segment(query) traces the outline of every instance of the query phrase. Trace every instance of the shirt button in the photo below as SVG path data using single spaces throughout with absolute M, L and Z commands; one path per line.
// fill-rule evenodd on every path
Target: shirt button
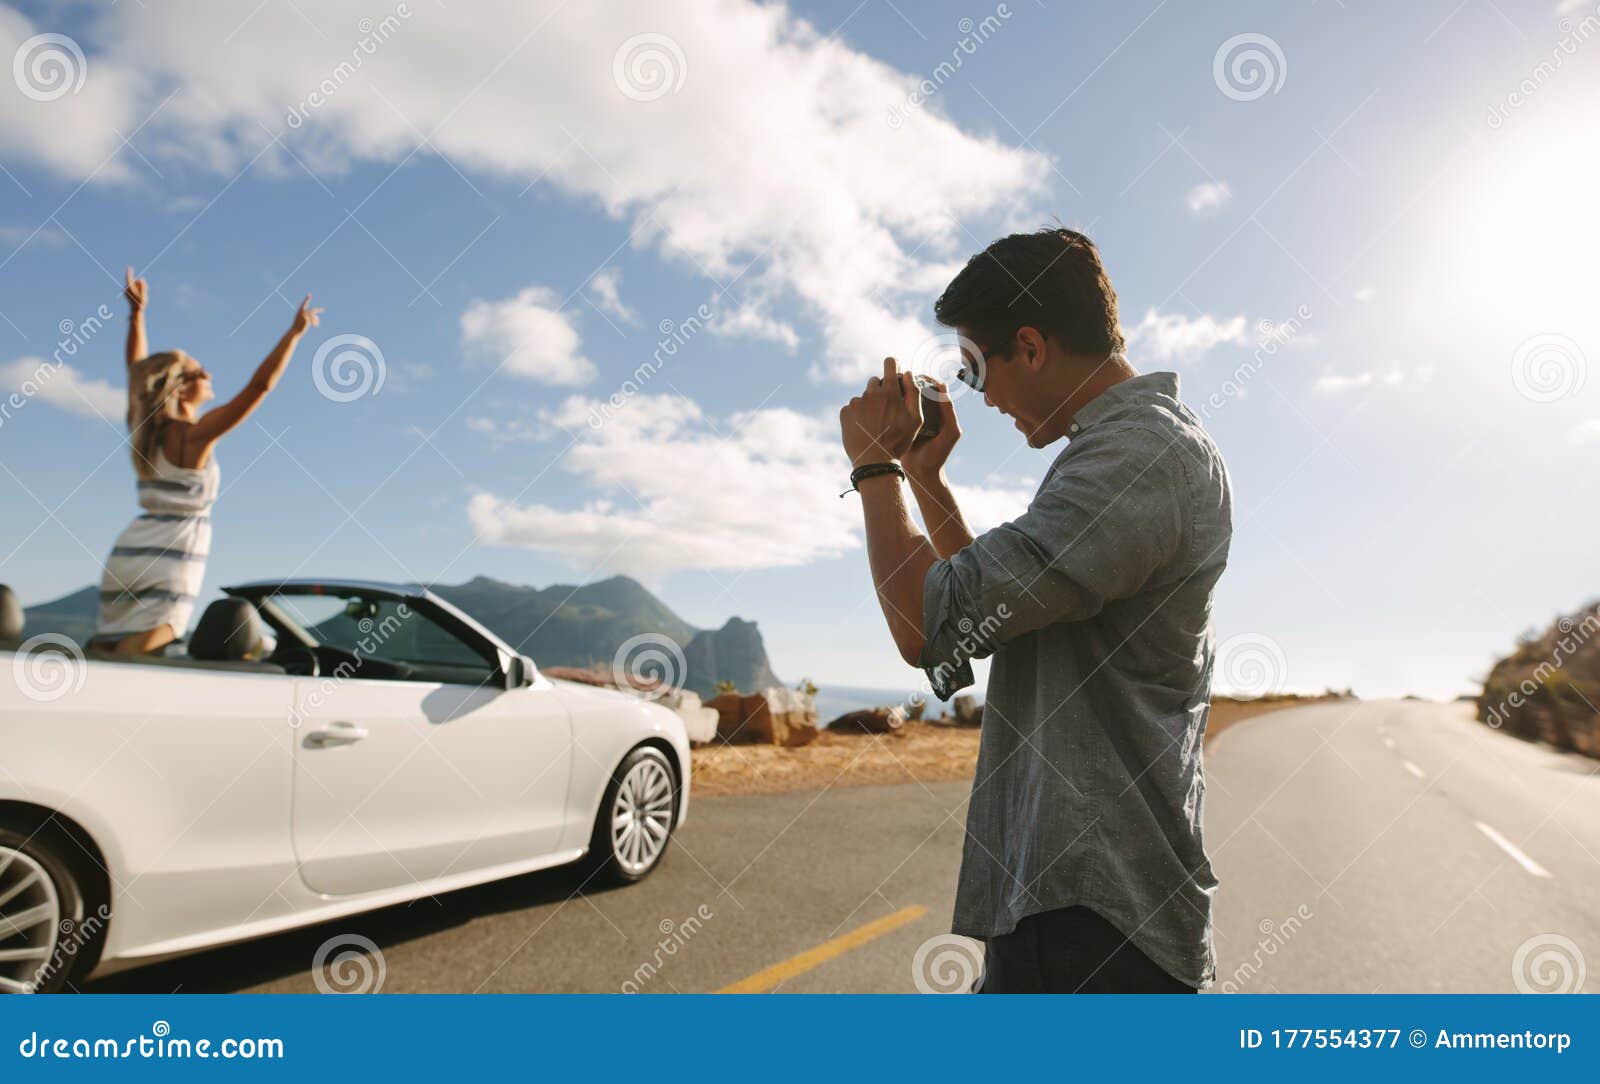
M 1079 423 L 1073 422 L 1069 427 L 1069 435 L 1076 435 L 1080 429 Z

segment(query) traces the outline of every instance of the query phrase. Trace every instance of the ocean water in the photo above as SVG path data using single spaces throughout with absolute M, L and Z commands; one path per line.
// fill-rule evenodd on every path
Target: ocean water
M 926 698 L 925 716 L 930 717 L 951 713 L 949 702 L 936 700 L 913 685 L 898 689 L 833 685 L 817 682 L 818 690 L 815 699 L 819 723 L 824 726 L 839 716 L 851 711 L 894 705 L 908 705 L 914 696 Z M 981 700 L 981 689 L 965 690 L 973 693 Z

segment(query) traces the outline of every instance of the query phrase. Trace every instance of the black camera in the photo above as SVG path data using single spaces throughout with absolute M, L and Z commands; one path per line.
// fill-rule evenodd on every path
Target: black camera
M 913 444 L 919 444 L 937 435 L 941 431 L 942 419 L 941 402 L 943 395 L 931 378 L 923 375 L 915 375 L 913 380 L 924 400 L 922 424 L 914 438 Z

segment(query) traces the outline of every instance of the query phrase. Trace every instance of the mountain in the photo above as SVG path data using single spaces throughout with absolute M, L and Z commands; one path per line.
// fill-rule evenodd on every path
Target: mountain
M 434 585 L 437 594 L 468 612 L 502 638 L 543 665 L 574 666 L 610 670 L 619 648 L 634 636 L 665 635 L 683 651 L 687 672 L 681 676 L 684 687 L 708 696 L 719 681 L 730 681 L 744 691 L 781 683 L 772 671 L 757 624 L 734 617 L 714 631 L 692 627 L 639 583 L 623 575 L 581 586 L 557 585 L 542 589 L 515 585 L 480 576 L 460 585 Z
M 89 586 L 60 598 L 25 608 L 24 637 L 31 637 L 45 632 L 63 635 L 81 645 L 87 643 L 93 634 L 97 623 L 99 608 L 99 590 L 97 586 Z
M 771 668 L 757 624 L 733 616 L 718 630 L 702 630 L 690 625 L 637 581 L 621 576 L 580 586 L 558 585 L 542 589 L 515 585 L 480 576 L 459 585 L 435 585 L 433 590 L 483 623 L 503 639 L 544 666 L 574 666 L 609 671 L 620 647 L 635 636 L 666 636 L 682 649 L 687 673 L 670 677 L 703 696 L 709 696 L 719 681 L 730 681 L 745 692 L 781 683 Z M 93 633 L 98 611 L 98 587 L 87 587 L 70 595 L 26 609 L 25 636 L 54 631 L 84 644 Z

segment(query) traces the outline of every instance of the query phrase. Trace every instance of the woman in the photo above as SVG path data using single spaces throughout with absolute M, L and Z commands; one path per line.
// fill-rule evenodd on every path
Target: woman
M 219 439 L 242 423 L 277 383 L 305 330 L 318 325 L 322 310 L 309 308 L 310 294 L 303 300 L 290 329 L 257 369 L 247 387 L 232 399 L 202 414 L 200 408 L 214 397 L 210 375 L 197 361 L 179 349 L 148 355 L 143 316 L 149 288 L 128 269 L 125 294 L 131 307 L 127 351 L 130 443 L 142 512 L 116 540 L 101 580 L 99 621 L 91 647 L 124 655 L 157 654 L 186 631 L 202 580 L 211 537 L 208 513 L 219 492 L 219 470 L 211 452 Z

